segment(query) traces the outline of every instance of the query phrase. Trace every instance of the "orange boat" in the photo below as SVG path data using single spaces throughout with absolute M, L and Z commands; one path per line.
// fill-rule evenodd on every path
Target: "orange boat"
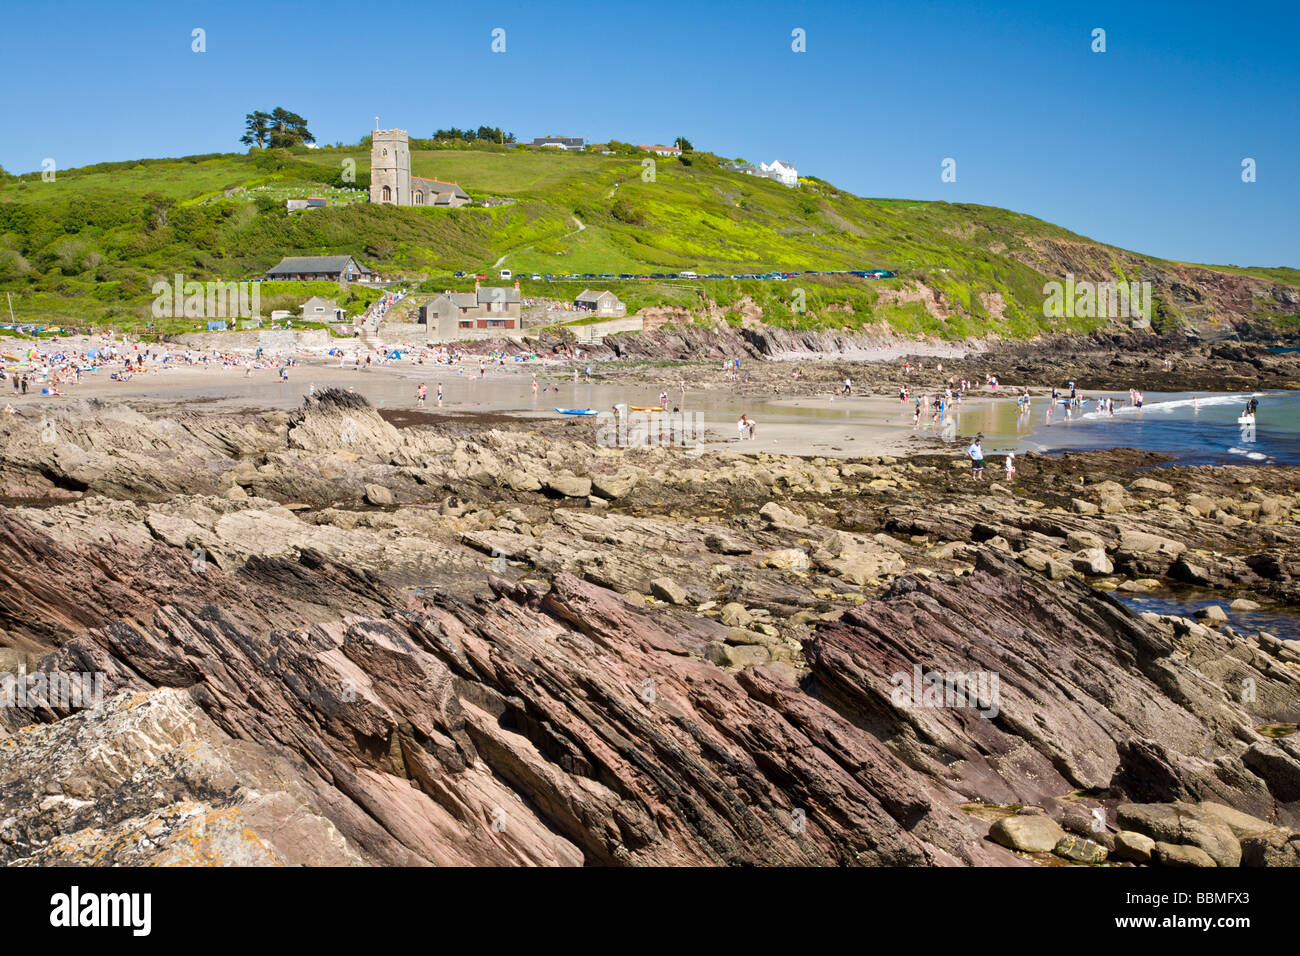
M 663 411 L 663 406 L 629 406 L 630 410 L 641 411 Z

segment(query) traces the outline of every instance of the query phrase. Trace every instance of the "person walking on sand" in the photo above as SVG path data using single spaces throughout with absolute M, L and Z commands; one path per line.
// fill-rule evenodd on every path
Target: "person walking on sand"
M 427 384 L 421 383 L 417 389 L 417 407 L 422 408 L 424 407 L 428 389 L 427 388 Z
M 842 394 L 845 395 L 852 395 L 852 386 L 850 377 L 846 376 L 843 383 Z
M 744 440 L 747 430 L 747 421 L 746 417 L 743 413 L 738 420 L 737 429 L 738 427 L 738 440 Z
M 442 407 L 443 401 L 443 387 L 441 383 L 437 383 L 437 388 L 436 395 L 438 407 Z
M 748 431 L 748 438 L 754 441 L 755 435 L 756 422 L 746 416 L 747 427 Z
M 971 479 L 974 481 L 982 481 L 984 468 L 984 455 L 981 445 L 982 435 L 977 435 L 967 450 L 968 455 L 972 461 L 972 470 Z

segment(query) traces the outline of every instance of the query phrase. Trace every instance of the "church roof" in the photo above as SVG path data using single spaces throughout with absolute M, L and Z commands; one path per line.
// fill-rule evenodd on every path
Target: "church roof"
M 461 199 L 469 199 L 468 194 L 457 184 L 424 177 L 411 176 L 413 183 L 418 182 L 427 183 L 431 187 L 431 191 L 437 194 L 449 193 Z

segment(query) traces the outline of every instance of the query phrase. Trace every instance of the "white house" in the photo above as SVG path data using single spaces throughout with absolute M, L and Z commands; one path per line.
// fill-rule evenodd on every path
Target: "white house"
M 798 171 L 793 165 L 777 160 L 770 163 L 760 163 L 759 169 L 763 173 L 789 187 L 796 187 L 798 183 Z

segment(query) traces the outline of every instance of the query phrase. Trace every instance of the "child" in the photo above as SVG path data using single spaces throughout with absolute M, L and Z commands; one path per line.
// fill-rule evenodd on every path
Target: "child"
M 1014 460 L 1015 456 L 1014 453 L 1008 453 L 1005 460 L 1005 465 L 1006 479 L 1008 482 L 1012 481 L 1016 471 Z

